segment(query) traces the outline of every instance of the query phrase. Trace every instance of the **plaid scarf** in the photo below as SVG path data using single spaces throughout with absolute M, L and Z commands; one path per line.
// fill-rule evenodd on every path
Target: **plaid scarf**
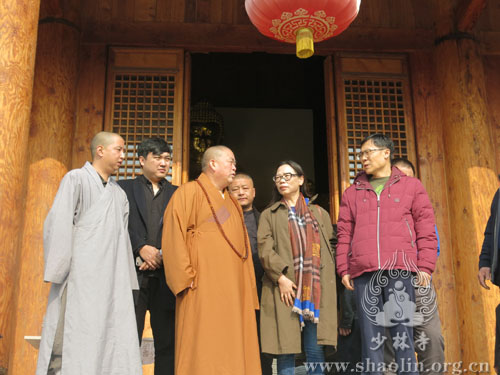
M 320 239 L 319 226 L 317 221 L 308 207 L 302 194 L 300 194 L 295 207 L 288 207 L 288 219 L 291 244 L 297 290 L 295 301 L 292 311 L 300 315 L 301 328 L 304 326 L 304 320 L 309 320 L 315 323 L 319 322 L 319 311 L 321 293 L 320 278 L 320 266 L 321 262 L 320 249 Z

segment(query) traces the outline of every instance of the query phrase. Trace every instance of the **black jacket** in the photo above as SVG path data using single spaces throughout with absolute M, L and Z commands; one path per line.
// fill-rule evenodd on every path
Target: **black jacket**
M 147 224 L 146 204 L 143 183 L 137 178 L 134 179 L 117 181 L 120 186 L 126 193 L 129 203 L 129 215 L 128 228 L 133 252 L 134 262 L 137 256 L 139 256 L 139 251 L 147 242 Z M 156 274 L 162 280 L 161 285 L 162 293 L 168 301 L 167 305 L 175 307 L 175 298 L 166 284 L 165 277 L 163 269 L 160 269 Z M 167 182 L 165 187 L 166 191 L 165 207 L 163 207 L 163 213 L 177 187 Z M 136 270 L 138 274 L 139 284 L 141 286 L 142 279 L 145 275 L 145 272 L 152 272 L 150 271 L 139 271 L 136 265 Z
M 258 254 L 257 244 L 257 240 L 256 235 L 254 239 L 253 237 L 253 242 L 256 246 L 251 249 L 252 253 L 252 257 L 254 268 L 256 283 L 258 296 L 260 301 L 261 294 L 262 288 L 262 278 L 264 274 L 264 270 L 260 261 Z M 256 226 L 258 230 L 260 216 L 260 212 L 253 206 L 252 211 L 255 220 Z M 248 231 L 248 226 L 247 231 L 249 236 L 250 244 L 252 244 L 252 240 Z M 245 226 L 247 223 L 245 220 Z M 245 218 L 246 221 L 246 215 Z
M 256 281 L 259 291 L 261 290 L 262 278 L 264 274 L 264 270 L 261 263 L 258 255 L 258 251 L 252 251 L 252 256 L 253 260 L 256 279 Z M 260 217 L 260 212 L 255 208 L 253 208 L 253 211 L 257 227 L 258 228 L 259 221 Z M 260 298 L 260 294 L 259 292 L 259 296 Z
M 499 194 L 499 190 L 497 190 L 493 199 L 491 206 L 491 211 L 484 234 L 484 239 L 481 252 L 479 258 L 479 268 L 486 267 L 491 267 L 491 275 L 492 283 L 500 287 L 499 252 L 500 217 Z

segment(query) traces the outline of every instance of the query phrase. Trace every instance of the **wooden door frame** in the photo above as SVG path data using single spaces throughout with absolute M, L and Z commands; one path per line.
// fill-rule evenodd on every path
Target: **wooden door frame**
M 189 181 L 189 169 L 190 135 L 190 113 L 191 91 L 191 52 L 185 52 L 184 63 L 184 76 L 183 87 L 184 91 L 183 106 L 182 151 L 182 162 L 181 183 L 183 184 Z
M 330 215 L 333 222 L 336 223 L 338 217 L 340 202 L 339 165 L 337 141 L 337 121 L 336 116 L 334 75 L 333 60 L 333 56 L 327 56 L 324 62 L 324 77 L 325 99 L 326 125 L 327 136 L 329 187 L 329 197 Z

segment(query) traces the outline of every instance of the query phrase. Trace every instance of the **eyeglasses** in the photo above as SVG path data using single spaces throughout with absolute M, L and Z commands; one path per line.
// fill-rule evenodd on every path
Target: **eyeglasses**
M 279 182 L 283 179 L 287 182 L 291 180 L 293 176 L 298 176 L 298 174 L 288 173 L 286 173 L 282 175 L 277 175 L 272 177 L 272 179 L 275 183 Z
M 358 160 L 361 160 L 364 156 L 369 157 L 370 157 L 372 153 L 376 151 L 385 150 L 385 148 L 378 148 L 376 149 L 368 149 L 364 151 L 360 152 L 357 153 L 356 156 Z

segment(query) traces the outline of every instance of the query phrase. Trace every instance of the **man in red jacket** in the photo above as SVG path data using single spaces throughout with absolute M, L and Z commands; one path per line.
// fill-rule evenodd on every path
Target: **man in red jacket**
M 418 374 L 413 341 L 413 326 L 423 324 L 430 313 L 416 309 L 414 286 L 428 287 L 437 257 L 437 242 L 433 209 L 425 189 L 418 179 L 407 176 L 395 167 L 390 167 L 394 151 L 394 145 L 391 139 L 381 134 L 373 134 L 363 140 L 358 157 L 363 166 L 363 172 L 359 173 L 354 182 L 343 194 L 338 221 L 337 271 L 347 289 L 355 290 L 356 302 L 362 338 L 362 362 L 358 369 L 365 374 L 381 374 L 388 369 L 383 358 L 383 345 L 387 338 L 386 328 L 390 331 L 397 360 L 389 370 L 407 374 Z

